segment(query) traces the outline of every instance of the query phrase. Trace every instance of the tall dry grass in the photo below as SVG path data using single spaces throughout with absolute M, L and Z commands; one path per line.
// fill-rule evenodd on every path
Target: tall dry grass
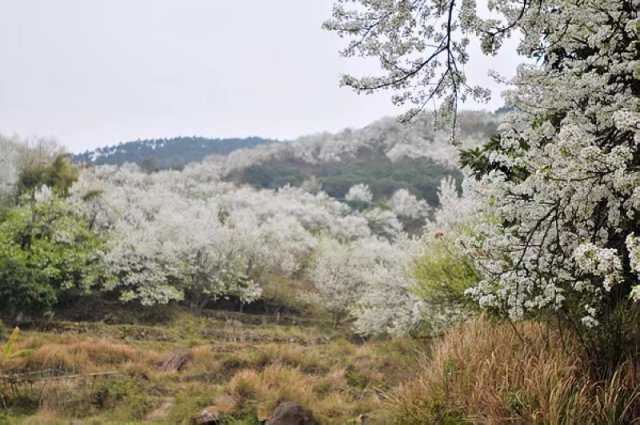
M 578 344 L 541 322 L 524 322 L 516 325 L 517 334 L 508 323 L 494 321 L 481 317 L 449 329 L 433 346 L 431 353 L 423 355 L 418 361 L 419 369 L 412 380 L 402 385 L 389 395 L 398 423 L 407 424 L 440 423 L 466 423 L 499 424 L 507 423 L 560 424 L 623 424 L 640 423 L 640 381 L 637 368 L 640 359 L 631 358 L 617 368 L 608 380 L 594 383 L 589 376 L 586 364 L 580 358 Z
M 0 368 L 6 373 L 20 373 L 53 369 L 65 373 L 87 373 L 104 371 L 116 367 L 121 371 L 125 366 L 138 367 L 149 367 L 159 364 L 162 360 L 161 355 L 153 350 L 141 350 L 120 342 L 106 339 L 88 339 L 73 335 L 60 336 L 53 341 L 44 342 L 36 339 L 30 339 L 20 342 L 20 346 L 29 349 L 29 355 L 21 356 L 0 361 Z

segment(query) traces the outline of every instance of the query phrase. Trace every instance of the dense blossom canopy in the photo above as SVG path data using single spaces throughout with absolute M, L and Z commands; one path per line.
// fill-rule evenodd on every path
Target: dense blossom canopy
M 506 95 L 507 106 L 513 109 L 499 129 L 499 138 L 489 147 L 477 153 L 475 194 L 482 202 L 476 235 L 460 241 L 483 275 L 481 282 L 468 291 L 482 306 L 506 312 L 512 319 L 521 318 L 530 310 L 558 311 L 588 327 L 597 325 L 614 307 L 630 297 L 638 300 L 638 216 L 640 205 L 640 25 L 638 0 L 540 1 L 495 0 L 487 3 L 490 15 L 479 16 L 474 0 L 413 1 L 339 0 L 325 27 L 351 39 L 343 54 L 378 57 L 383 70 L 382 76 L 344 77 L 343 82 L 361 92 L 387 88 L 396 90 L 395 102 L 413 104 L 410 115 L 423 108 L 430 99 L 440 98 L 443 111 L 454 111 L 458 100 L 486 93 L 468 85 L 462 67 L 469 59 L 467 51 L 469 37 L 479 37 L 484 54 L 495 55 L 506 37 L 519 36 L 518 54 L 537 60 L 535 64 L 521 65 Z
M 405 191 L 394 196 L 393 210 L 371 205 L 363 209 L 355 209 L 320 192 L 288 187 L 277 190 L 262 190 L 230 184 L 221 180 L 223 171 L 216 161 L 210 160 L 200 164 L 195 164 L 182 171 L 165 171 L 148 174 L 133 166 L 102 166 L 83 170 L 80 180 L 73 188 L 71 198 L 89 210 L 93 225 L 109 234 L 109 247 L 105 259 L 115 277 L 106 289 L 118 292 L 123 301 L 137 300 L 148 305 L 182 299 L 199 309 L 211 300 L 232 296 L 246 302 L 257 299 L 270 278 L 308 280 L 318 292 L 325 306 L 339 316 L 350 315 L 356 318 L 355 329 L 361 333 L 405 332 L 422 319 L 425 307 L 412 292 L 412 262 L 424 245 L 421 237 L 408 237 L 396 214 L 424 218 L 428 205 Z M 364 184 L 353 190 L 353 200 L 372 202 L 371 194 Z
M 520 48 L 524 54 L 543 56 L 540 66 L 522 66 L 513 82 L 515 88 L 508 93 L 508 101 L 517 109 L 501 127 L 501 150 L 488 154 L 494 169 L 482 178 L 479 193 L 488 201 L 484 213 L 501 218 L 499 223 L 485 225 L 479 229 L 481 237 L 472 244 L 478 263 L 486 272 L 486 278 L 471 292 L 482 305 L 506 308 L 511 317 L 519 318 L 529 309 L 570 310 L 588 326 L 596 325 L 609 306 L 631 295 L 637 299 L 638 281 L 633 262 L 640 201 L 640 65 L 638 1 L 566 2 L 558 5 L 544 20 L 538 19 L 535 11 L 530 11 L 519 24 L 526 34 Z

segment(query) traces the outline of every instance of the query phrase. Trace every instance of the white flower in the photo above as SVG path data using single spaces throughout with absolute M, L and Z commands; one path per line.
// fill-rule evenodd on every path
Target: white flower
M 356 201 L 368 203 L 372 203 L 373 196 L 367 184 L 356 184 L 350 188 L 345 197 L 346 201 Z

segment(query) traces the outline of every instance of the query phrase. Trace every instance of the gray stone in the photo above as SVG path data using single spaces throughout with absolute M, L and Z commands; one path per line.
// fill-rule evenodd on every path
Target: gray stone
M 268 425 L 319 425 L 311 412 L 306 410 L 296 403 L 290 401 L 286 401 L 279 404 L 265 424 Z

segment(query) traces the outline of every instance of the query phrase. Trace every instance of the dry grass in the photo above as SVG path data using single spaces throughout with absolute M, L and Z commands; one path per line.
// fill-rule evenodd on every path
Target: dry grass
M 20 348 L 29 349 L 29 354 L 9 359 L 4 359 L 1 365 L 4 373 L 23 373 L 33 371 L 53 369 L 62 373 L 90 373 L 102 371 L 111 366 L 121 370 L 128 367 L 152 367 L 161 361 L 161 356 L 153 350 L 141 350 L 120 342 L 112 340 L 83 338 L 76 335 L 61 335 L 46 343 L 40 338 L 31 338 L 19 344 Z
M 585 366 L 576 354 L 580 352 L 572 341 L 563 340 L 557 332 L 538 322 L 526 322 L 517 325 L 518 332 L 525 340 L 524 344 L 508 324 L 493 322 L 484 318 L 478 318 L 449 330 L 433 347 L 431 355 L 425 355 L 419 360 L 420 368 L 416 378 L 405 384 L 390 395 L 400 423 L 412 424 L 427 423 L 458 423 L 464 421 L 487 424 L 512 423 L 536 423 L 555 424 L 592 423 L 602 424 L 629 423 L 640 414 L 638 375 L 630 363 L 623 365 L 608 382 L 590 382 Z
M 380 339 L 358 344 L 349 341 L 344 330 L 336 331 L 311 325 L 278 325 L 256 321 L 255 316 L 246 316 L 247 322 L 235 323 L 234 337 L 223 334 L 208 335 L 209 330 L 228 328 L 228 319 L 199 319 L 186 328 L 183 320 L 171 327 L 157 329 L 169 337 L 163 340 L 139 338 L 142 334 L 132 327 L 129 334 L 122 336 L 122 326 L 101 325 L 98 338 L 82 333 L 52 333 L 24 332 L 17 346 L 26 354 L 17 357 L 0 359 L 2 374 L 21 373 L 49 369 L 79 374 L 117 370 L 118 375 L 84 380 L 63 380 L 31 387 L 23 386 L 16 395 L 0 384 L 0 392 L 13 407 L 10 413 L 16 418 L 3 422 L 6 413 L 0 407 L 0 423 L 21 424 L 68 424 L 71 419 L 82 419 L 86 424 L 119 423 L 146 423 L 145 416 L 170 399 L 172 404 L 167 417 L 156 423 L 169 424 L 183 423 L 202 408 L 215 404 L 233 424 L 254 424 L 267 417 L 280 401 L 293 400 L 310 409 L 323 424 L 355 424 L 357 416 L 364 414 L 372 418 L 373 424 L 476 423 L 612 424 L 629 423 L 640 414 L 640 391 L 638 387 L 638 359 L 624 363 L 607 382 L 590 382 L 585 366 L 574 353 L 579 352 L 574 343 L 541 323 L 527 322 L 516 325 L 524 344 L 508 324 L 479 318 L 451 329 L 441 338 L 427 345 L 409 338 Z M 188 346 L 192 360 L 179 372 L 160 372 L 159 367 L 172 351 Z
M 328 424 L 332 423 L 341 424 L 345 423 L 345 418 L 355 418 L 359 414 L 379 411 L 382 407 L 380 401 L 374 392 L 364 392 L 360 393 L 350 388 L 345 377 L 345 370 L 333 370 L 325 375 L 306 375 L 300 369 L 280 364 L 272 364 L 261 370 L 246 369 L 237 373 L 229 383 L 228 390 L 232 397 L 239 402 L 255 409 L 258 413 L 258 419 L 265 419 L 272 410 L 283 400 L 292 400 L 313 411 L 316 416 L 324 423 Z
M 30 418 L 25 421 L 25 425 L 49 425 L 60 424 L 64 423 L 63 420 L 56 411 L 45 407 L 39 409 L 34 416 Z
M 81 419 L 86 423 L 147 423 L 144 417 L 170 399 L 172 405 L 166 418 L 156 423 L 166 424 L 185 423 L 202 408 L 214 405 L 227 416 L 229 423 L 255 424 L 258 416 L 264 419 L 282 400 L 294 400 L 311 409 L 324 425 L 354 423 L 359 414 L 367 414 L 386 424 L 387 407 L 379 394 L 408 379 L 410 361 L 416 349 L 416 342 L 406 339 L 372 341 L 363 345 L 349 342 L 347 329 L 334 330 L 321 322 L 283 320 L 282 324 L 266 322 L 255 316 L 234 314 L 231 322 L 228 317 L 192 318 L 185 314 L 167 326 L 155 328 L 144 327 L 145 332 L 131 325 L 91 324 L 90 334 L 82 323 L 60 323 L 58 328 L 71 329 L 60 333 L 28 331 L 22 332 L 17 348 L 29 350 L 22 356 L 0 360 L 0 374 L 17 374 L 50 369 L 67 374 L 82 374 L 116 371 L 117 375 L 102 376 L 97 379 L 62 380 L 21 386 L 15 395 L 0 381 L 0 394 L 4 394 L 11 409 L 8 413 L 0 409 L 0 423 L 20 424 L 31 423 L 68 423 L 73 419 Z M 171 352 L 179 348 L 188 348 L 192 359 L 181 371 L 161 372 L 159 367 Z M 155 334 L 167 336 L 158 340 Z M 13 419 L 4 421 L 7 414 Z

